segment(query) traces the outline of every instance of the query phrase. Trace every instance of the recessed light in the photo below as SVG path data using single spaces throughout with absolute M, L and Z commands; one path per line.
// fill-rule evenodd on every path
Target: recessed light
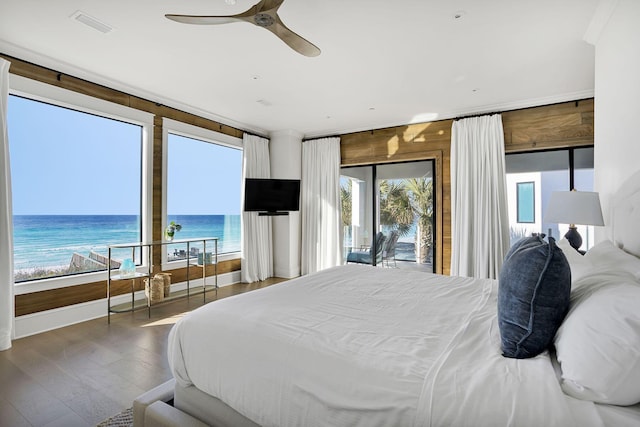
M 460 10 L 461 11 L 457 11 L 453 14 L 453 18 L 456 20 L 458 20 L 461 19 L 465 14 L 466 16 L 466 11 Z
M 225 3 L 230 5 L 234 5 L 236 4 L 236 0 L 225 0 Z

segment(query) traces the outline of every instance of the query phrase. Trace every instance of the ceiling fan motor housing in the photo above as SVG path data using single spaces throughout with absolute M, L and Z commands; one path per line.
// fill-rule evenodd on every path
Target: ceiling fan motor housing
M 255 15 L 254 20 L 255 24 L 262 27 L 268 27 L 274 24 L 275 20 L 272 16 L 266 13 L 259 13 Z

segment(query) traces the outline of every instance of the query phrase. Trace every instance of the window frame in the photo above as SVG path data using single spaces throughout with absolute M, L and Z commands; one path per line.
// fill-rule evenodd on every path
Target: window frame
M 594 150 L 594 145 L 586 144 L 572 146 L 547 148 L 534 150 L 516 151 L 511 151 L 505 152 L 505 159 L 512 155 L 547 153 L 565 153 L 567 156 L 567 166 L 566 170 L 568 175 L 567 186 L 569 187 L 560 189 L 553 191 L 568 191 L 573 188 L 575 188 L 576 172 L 580 170 L 591 170 L 595 171 L 595 164 L 591 167 L 581 167 L 576 164 L 575 155 L 577 151 L 586 150 Z M 583 244 L 593 246 L 593 240 L 588 238 L 584 238 L 585 234 L 580 231 L 583 236 Z M 555 236 L 558 241 L 565 235 L 561 232 L 565 230 L 558 228 L 559 235 Z M 540 215 L 541 224 L 544 225 L 544 211 Z M 540 207 L 544 208 L 545 203 L 544 199 L 540 202 Z M 578 191 L 594 191 L 592 187 L 592 190 L 581 188 Z M 505 164 L 505 174 L 510 174 Z M 540 232 L 547 234 L 547 230 L 542 229 Z M 589 228 L 593 229 L 593 226 L 579 226 Z M 524 171 L 517 171 L 511 173 L 526 172 Z M 516 215 L 517 217 L 517 205 L 516 207 Z M 548 229 L 550 233 L 552 229 Z M 518 222 L 516 217 L 516 223 Z
M 142 130 L 141 151 L 141 232 L 143 241 L 150 240 L 152 223 L 152 191 L 153 155 L 152 151 L 154 114 L 110 102 L 102 99 L 79 93 L 16 75 L 10 73 L 9 86 L 9 94 L 52 105 L 140 126 Z M 33 280 L 14 284 L 14 293 L 17 295 L 102 281 L 105 276 L 105 271 L 78 274 Z M 142 256 L 143 261 L 148 257 Z
M 223 146 L 236 149 L 243 151 L 243 139 L 182 122 L 164 117 L 162 119 L 162 148 L 163 152 L 162 161 L 162 221 L 161 219 L 162 230 L 166 229 L 168 216 L 167 207 L 168 153 L 168 136 L 171 134 L 193 139 L 200 140 L 204 142 Z M 188 260 L 167 261 L 167 251 L 162 251 L 161 257 L 161 267 L 163 271 L 187 267 Z M 241 258 L 241 251 L 237 251 L 218 255 L 218 262 Z
M 432 272 L 435 273 L 441 272 L 442 267 L 440 263 L 443 258 L 443 244 L 440 238 L 442 232 L 443 226 L 440 220 L 441 213 L 440 204 L 442 187 L 438 187 L 440 180 L 439 178 L 441 158 L 437 156 L 419 159 L 388 162 L 340 165 L 340 177 L 344 176 L 341 172 L 345 169 L 358 168 L 371 168 L 371 184 L 370 182 L 371 200 L 366 200 L 365 204 L 371 202 L 372 205 L 370 215 L 364 215 L 365 229 L 368 234 L 371 229 L 371 244 L 375 244 L 376 228 L 380 227 L 379 218 L 380 214 L 379 209 L 380 202 L 378 168 L 383 168 L 389 165 L 397 165 L 423 163 L 431 163 L 432 175 L 431 177 L 433 189 L 432 199 L 433 211 L 432 252 Z M 372 263 L 373 266 L 377 265 L 375 258 Z M 341 232 L 341 242 L 344 238 Z
M 526 224 L 536 224 L 536 218 L 535 187 L 535 181 L 525 181 L 523 182 L 516 182 L 516 199 L 517 223 Z M 529 221 L 521 219 L 522 215 L 521 214 L 521 186 L 526 184 L 531 186 L 531 203 L 532 219 Z

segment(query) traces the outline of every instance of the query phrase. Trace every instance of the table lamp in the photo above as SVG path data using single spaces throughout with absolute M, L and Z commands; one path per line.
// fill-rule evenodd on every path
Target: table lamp
M 583 225 L 592 225 L 603 226 L 604 224 L 598 192 L 592 192 L 574 191 L 556 191 L 552 192 L 546 212 L 544 222 L 569 224 L 569 230 L 564 236 L 569 242 L 577 251 L 582 244 L 582 238 L 576 228 L 576 224 Z

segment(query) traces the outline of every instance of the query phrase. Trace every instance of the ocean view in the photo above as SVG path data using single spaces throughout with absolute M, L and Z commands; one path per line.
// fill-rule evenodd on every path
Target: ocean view
M 107 256 L 107 246 L 112 244 L 137 242 L 141 240 L 141 224 L 140 217 L 136 215 L 14 215 L 14 267 L 16 272 L 25 270 L 58 268 L 68 266 L 75 252 L 87 257 L 91 251 Z M 240 215 L 169 215 L 168 220 L 182 224 L 182 230 L 176 234 L 175 240 L 204 237 L 219 237 L 218 253 L 241 251 Z M 170 245 L 167 251 L 174 251 Z

